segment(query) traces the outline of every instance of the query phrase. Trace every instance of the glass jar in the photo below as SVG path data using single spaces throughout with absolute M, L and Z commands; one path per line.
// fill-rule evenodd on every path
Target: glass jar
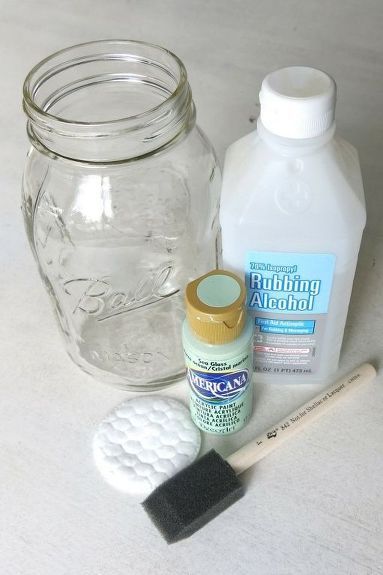
M 27 158 L 23 182 L 23 211 L 29 240 L 43 280 L 53 303 L 70 357 L 85 371 L 101 380 L 134 390 L 150 390 L 170 383 L 184 375 L 181 327 L 184 316 L 184 287 L 191 280 L 217 266 L 218 213 L 220 173 L 212 147 L 195 122 L 195 109 L 184 65 L 174 54 L 158 46 L 132 41 L 99 41 L 71 47 L 50 56 L 31 70 L 24 84 L 24 109 L 28 117 L 27 130 L 32 145 Z

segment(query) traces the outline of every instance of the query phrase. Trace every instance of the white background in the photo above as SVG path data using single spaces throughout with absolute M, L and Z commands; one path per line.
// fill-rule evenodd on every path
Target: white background
M 213 142 L 222 161 L 226 146 L 255 127 L 260 82 L 267 72 L 284 65 L 303 64 L 321 67 L 336 78 L 339 90 L 337 121 L 339 132 L 359 148 L 368 204 L 368 226 L 364 237 L 341 358 L 340 374 L 367 359 L 379 364 L 382 352 L 383 236 L 382 226 L 383 136 L 383 4 L 381 0 L 246 0 L 161 0 L 0 0 L 1 115 L 0 120 L 1 157 L 0 286 L 1 313 L 0 330 L 0 574 L 5 575 L 142 575 L 149 574 L 366 575 L 383 574 L 383 382 L 381 377 L 266 459 L 245 477 L 248 487 L 247 496 L 191 538 L 168 548 L 142 510 L 103 482 L 92 463 L 91 442 L 94 426 L 127 394 L 95 382 L 71 363 L 64 350 L 47 299 L 26 241 L 19 206 L 21 172 L 28 146 L 21 107 L 21 89 L 24 76 L 37 61 L 60 48 L 85 41 L 107 38 L 131 38 L 162 44 L 181 56 L 188 70 L 198 112 L 198 121 Z M 268 387 L 256 385 L 257 406 L 249 427 L 226 440 L 204 440 L 204 451 L 213 443 L 224 456 L 317 392 L 309 387 Z M 185 383 L 167 390 L 172 397 L 186 398 Z

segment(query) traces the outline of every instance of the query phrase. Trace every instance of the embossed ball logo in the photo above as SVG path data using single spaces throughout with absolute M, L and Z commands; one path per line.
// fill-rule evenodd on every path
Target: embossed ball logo
M 239 397 L 243 392 L 248 382 L 248 370 L 244 370 L 230 373 L 218 374 L 197 371 L 189 368 L 187 372 L 187 378 L 193 390 L 197 396 L 204 400 L 212 403 L 226 401 L 231 401 Z

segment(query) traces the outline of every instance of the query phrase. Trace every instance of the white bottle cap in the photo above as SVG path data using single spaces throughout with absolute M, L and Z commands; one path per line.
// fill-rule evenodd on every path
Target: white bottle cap
M 301 66 L 295 66 L 280 69 L 267 75 L 262 84 L 260 95 L 261 112 L 260 117 L 263 126 L 271 132 L 279 136 L 296 139 L 311 138 L 321 135 L 333 125 L 336 97 L 336 85 L 333 79 L 325 73 L 313 68 Z

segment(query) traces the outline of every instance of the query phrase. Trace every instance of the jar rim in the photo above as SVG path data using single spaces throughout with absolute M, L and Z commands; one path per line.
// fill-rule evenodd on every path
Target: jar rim
M 74 128 L 93 129 L 119 126 L 123 129 L 134 130 L 142 121 L 146 124 L 150 117 L 167 108 L 181 96 L 188 85 L 187 71 L 181 60 L 171 51 L 159 45 L 138 40 L 106 39 L 82 43 L 70 46 L 55 52 L 39 62 L 32 68 L 26 77 L 23 86 L 23 104 L 25 113 L 34 122 L 45 124 L 54 123 L 56 129 L 61 127 L 65 132 L 70 126 Z M 41 76 L 36 76 L 46 65 L 54 62 L 61 57 L 85 48 L 97 46 L 101 47 L 116 46 L 128 46 L 154 49 L 160 54 L 168 56 L 176 63 L 179 73 L 176 88 L 161 102 L 157 105 L 137 114 L 109 120 L 95 121 L 88 121 L 68 119 L 51 113 L 36 103 L 34 97 L 39 87 L 50 76 L 60 71 L 60 64 L 50 68 Z M 106 50 L 97 54 L 98 59 L 110 52 Z

